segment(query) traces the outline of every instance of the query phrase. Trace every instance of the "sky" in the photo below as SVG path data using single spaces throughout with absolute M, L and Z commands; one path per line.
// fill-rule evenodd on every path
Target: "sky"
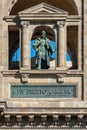
M 12 58 L 12 61 L 20 61 L 21 57 L 20 59 L 20 48 L 18 48 L 14 54 Z M 51 58 L 54 59 L 56 58 L 56 44 L 54 41 L 50 41 L 50 43 L 52 47 L 55 51 L 55 53 L 52 54 Z M 32 40 L 31 43 L 31 58 L 35 57 L 36 55 L 36 53 L 32 46 L 34 44 L 34 40 Z M 71 58 L 68 52 L 66 52 L 66 59 L 67 61 L 71 61 Z

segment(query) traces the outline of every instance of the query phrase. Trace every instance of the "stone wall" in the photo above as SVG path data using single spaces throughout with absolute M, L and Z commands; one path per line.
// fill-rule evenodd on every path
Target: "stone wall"
M 83 27 L 84 31 L 83 29 L 84 36 L 83 39 L 84 37 L 83 41 L 84 39 L 84 45 L 83 43 L 84 47 L 84 55 L 83 59 L 84 63 L 84 69 L 85 73 L 84 78 L 84 100 L 87 100 L 87 52 L 86 54 L 87 48 L 87 42 L 86 44 L 87 40 L 87 1 L 85 0 L 84 1 L 83 9 L 84 13 L 83 17 L 84 19 L 84 29 Z
M 15 115 L 20 113 L 24 114 L 26 110 L 26 115 L 28 115 L 32 112 L 34 113 L 36 107 L 36 111 L 37 115 L 40 111 L 40 114 L 43 114 L 44 112 L 53 114 L 53 112 L 57 114 L 59 111 L 61 115 L 68 113 L 69 116 L 70 112 L 72 115 L 73 113 L 76 115 L 81 114 L 85 115 L 87 111 L 86 109 L 87 107 L 87 101 L 86 103 L 87 97 L 87 42 L 87 0 L 84 0 L 82 5 L 81 0 L 75 0 L 76 3 L 78 8 L 78 14 L 81 15 L 83 19 L 82 24 L 83 24 L 82 27 L 83 30 L 81 30 L 83 34 L 82 35 L 82 47 L 80 51 L 82 50 L 81 55 L 80 59 L 81 57 L 83 68 L 78 71 L 79 70 L 64 70 L 60 71 L 58 70 L 40 71 L 40 72 L 33 70 L 34 71 L 26 70 L 20 70 L 14 71 L 8 70 L 9 58 L 8 46 L 9 42 L 8 31 L 8 22 L 7 24 L 3 17 L 9 15 L 9 13 L 17 0 L 1 0 L 0 5 L 0 107 L 1 109 L 0 114 L 2 115 L 6 115 L 12 111 L 13 112 L 12 115 L 15 111 Z M 41 99 L 43 98 L 39 99 L 33 98 L 34 99 L 20 98 L 11 98 L 11 85 L 14 84 L 24 84 L 24 83 L 28 85 L 33 84 L 48 84 L 46 85 L 53 84 L 77 84 L 76 98 L 54 98 L 56 99 L 52 98 L 48 99 L 49 98 Z M 82 64 L 80 60 L 78 64 Z M 78 118 L 80 119 L 81 122 L 82 120 L 82 118 Z M 4 100 L 4 106 L 2 103 Z M 84 13 L 83 16 L 82 13 L 83 13 Z M 87 127 L 87 126 L 85 127 L 86 129 Z M 75 129 L 77 128 L 75 127 L 74 127 Z M 19 128 L 16 129 L 19 130 Z M 4 129 L 5 130 L 5 126 Z M 56 130 L 56 126 L 55 129 Z

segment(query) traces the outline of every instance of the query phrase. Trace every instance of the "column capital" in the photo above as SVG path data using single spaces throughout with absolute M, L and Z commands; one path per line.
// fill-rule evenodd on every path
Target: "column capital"
M 30 25 L 30 21 L 21 21 L 21 24 L 23 28 L 25 28 L 29 26 Z
M 60 27 L 64 27 L 66 24 L 66 22 L 64 21 L 57 21 L 57 25 Z

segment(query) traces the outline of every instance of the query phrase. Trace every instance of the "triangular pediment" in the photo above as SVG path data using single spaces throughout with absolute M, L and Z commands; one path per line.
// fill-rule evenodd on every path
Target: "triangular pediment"
M 18 13 L 21 14 L 25 14 L 38 13 L 52 13 L 63 14 L 67 14 L 69 13 L 61 9 L 55 7 L 46 3 L 42 3 L 37 5 L 36 5 L 27 9 L 20 12 Z

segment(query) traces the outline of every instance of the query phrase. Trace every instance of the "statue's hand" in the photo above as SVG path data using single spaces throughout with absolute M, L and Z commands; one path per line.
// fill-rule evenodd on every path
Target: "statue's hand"
M 36 48 L 36 51 L 38 51 L 38 48 Z
M 52 53 L 56 52 L 54 51 L 56 50 L 52 50 Z

